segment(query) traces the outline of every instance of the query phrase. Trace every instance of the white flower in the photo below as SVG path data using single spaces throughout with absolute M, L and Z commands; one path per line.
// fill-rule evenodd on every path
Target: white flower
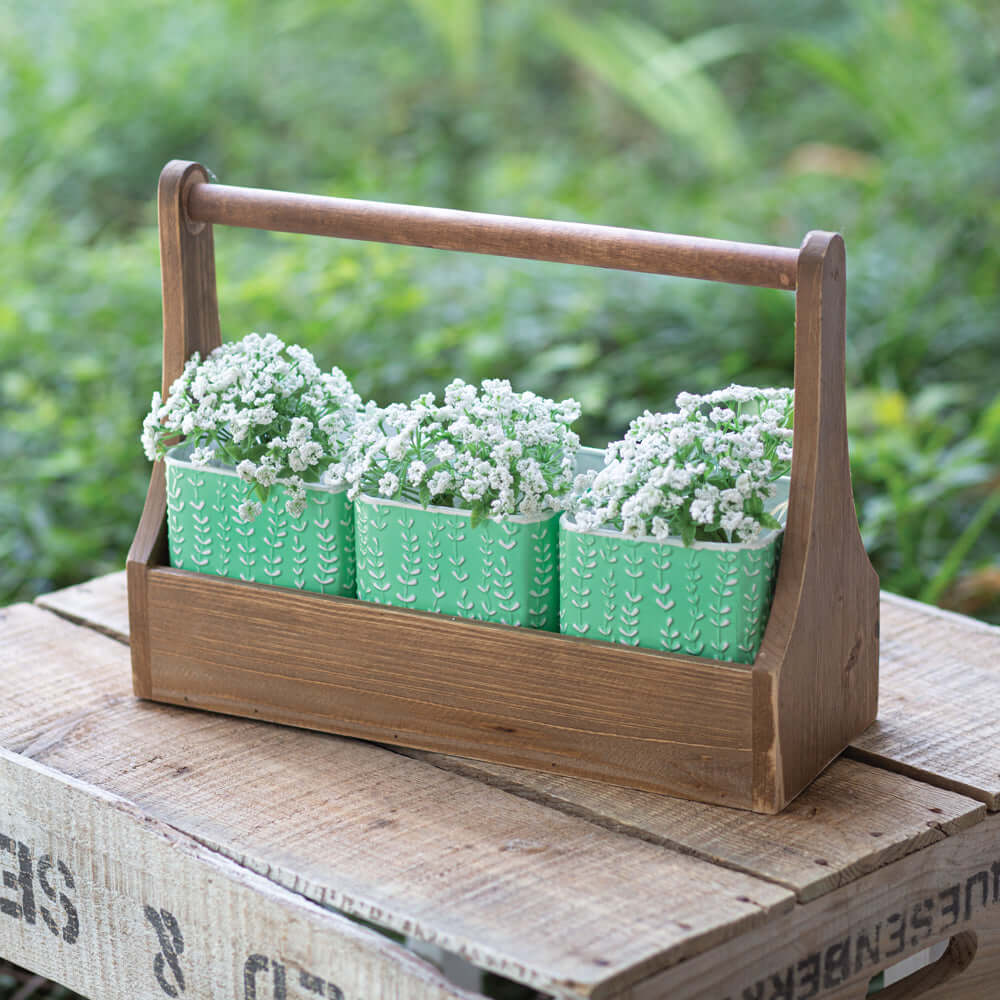
M 445 390 L 443 403 L 437 406 L 434 395 L 428 392 L 407 405 L 397 404 L 366 412 L 355 425 L 344 467 L 351 497 L 363 492 L 386 494 L 383 485 L 396 485 L 391 494 L 414 502 L 447 494 L 452 502 L 473 512 L 475 518 L 564 508 L 567 503 L 579 440 L 567 425 L 580 413 L 576 401 L 553 402 L 531 393 L 516 393 L 506 380 L 487 380 L 478 388 L 455 379 Z
M 141 441 L 147 458 L 152 461 L 157 457 L 157 445 L 161 421 L 161 394 L 155 390 L 152 395 L 150 411 L 144 420 Z
M 290 516 L 298 518 L 304 513 L 307 503 L 307 496 L 303 480 L 299 477 L 291 477 L 285 482 L 286 497 L 285 510 Z
M 394 498 L 399 490 L 400 482 L 398 476 L 391 472 L 386 472 L 380 479 L 378 483 L 378 492 L 383 496 L 389 498 Z
M 442 440 L 434 447 L 434 454 L 438 461 L 442 463 L 446 463 L 454 457 L 456 453 L 455 447 L 449 440 Z
M 428 484 L 429 490 L 432 496 L 438 496 L 447 492 L 452 488 L 452 475 L 447 469 L 438 469 L 431 477 Z
M 237 510 L 238 514 L 243 521 L 248 522 L 255 520 L 262 513 L 262 503 L 252 500 L 246 500 L 238 506 Z
M 408 442 L 405 435 L 399 434 L 388 439 L 385 448 L 387 456 L 394 461 L 400 460 L 406 452 Z
M 619 529 L 627 536 L 665 538 L 671 535 L 712 541 L 752 539 L 761 530 L 758 516 L 747 512 L 774 493 L 773 480 L 787 473 L 791 459 L 792 391 L 731 386 L 703 396 L 684 393 L 677 395 L 678 412 L 666 414 L 645 413 L 633 420 L 624 439 L 607 445 L 604 469 L 577 482 L 574 517 L 583 528 L 605 525 Z
M 342 484 L 345 478 L 346 467 L 343 462 L 330 464 L 321 476 L 320 481 L 323 485 L 332 486 Z
M 261 464 L 255 468 L 254 479 L 263 487 L 269 487 L 278 482 L 278 470 L 273 459 L 266 455 Z
M 711 524 L 714 518 L 714 505 L 710 500 L 704 499 L 696 499 L 691 502 L 690 509 L 690 516 L 695 523 L 706 524 Z
M 148 458 L 161 458 L 173 441 L 183 435 L 192 448 L 191 461 L 200 466 L 224 456 L 231 458 L 241 479 L 266 489 L 279 483 L 291 488 L 305 476 L 311 481 L 321 479 L 322 469 L 343 462 L 351 430 L 363 409 L 361 400 L 340 368 L 322 374 L 307 349 L 287 346 L 273 334 L 250 333 L 240 341 L 221 345 L 203 359 L 195 352 L 171 387 L 165 402 L 155 393 L 143 424 L 142 443 Z M 306 496 L 296 490 L 290 499 L 292 509 L 299 510 Z M 258 516 L 251 500 L 240 507 L 250 520 Z

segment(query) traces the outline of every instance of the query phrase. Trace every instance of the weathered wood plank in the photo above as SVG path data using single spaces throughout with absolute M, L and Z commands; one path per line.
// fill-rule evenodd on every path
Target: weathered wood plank
M 616 1000 L 783 1000 L 808 997 L 812 1000 L 861 1000 L 872 975 L 936 943 L 957 938 L 955 962 L 942 970 L 954 976 L 925 996 L 984 1000 L 995 995 L 999 967 L 996 943 L 1000 936 L 1000 816 L 994 815 L 960 837 L 951 837 L 774 919 L 767 927 L 753 931 L 727 944 L 723 961 L 718 953 L 695 957 L 623 991 Z M 905 979 L 890 996 L 896 1000 L 916 994 L 903 991 Z M 985 944 L 980 952 L 974 934 Z M 972 962 L 961 972 L 961 962 Z
M 151 815 L 270 879 L 312 899 L 457 952 L 479 966 L 555 993 L 596 997 L 747 931 L 795 902 L 789 890 L 600 827 L 366 743 L 175 708 L 131 699 L 128 650 L 119 643 L 32 606 L 7 609 L 7 620 L 21 623 L 16 640 L 7 628 L 0 643 L 0 681 L 12 700 L 0 704 L 0 743 L 30 753 L 40 762 L 134 802 Z M 98 693 L 89 697 L 85 685 L 60 717 L 46 707 L 82 675 Z M 27 718 L 7 718 L 10 704 Z M 118 693 L 112 704 L 103 692 Z
M 990 810 L 1000 809 L 1000 650 L 1000 628 L 884 594 L 882 608 L 881 700 L 878 721 L 852 744 L 851 753 L 862 759 L 953 790 L 985 802 Z
M 389 940 L 236 865 L 147 814 L 132 803 L 0 748 L 0 861 L 5 888 L 0 890 L 0 955 L 54 979 L 94 1000 L 153 1000 L 179 996 L 253 998 L 284 995 L 352 1000 L 382 996 L 434 1000 L 472 1000 L 472 995 L 456 989 L 428 965 Z
M 804 792 L 778 816 L 753 815 L 664 796 L 526 770 L 419 751 L 407 751 L 413 757 L 494 784 L 510 792 L 590 820 L 611 829 L 694 854 L 706 860 L 769 879 L 791 888 L 804 903 L 983 820 L 986 808 L 978 801 L 844 758 L 835 762 Z
M 84 723 L 88 715 L 97 708 L 133 699 L 125 677 L 121 672 L 123 646 L 87 628 L 75 628 L 36 607 L 20 604 L 0 609 L 0 676 L 3 680 L 3 696 L 0 702 L 0 745 L 22 752 L 34 741 L 58 740 L 62 731 Z M 62 683 L 34 685 L 33 679 L 45 675 L 62 660 Z
M 96 578 L 77 585 L 37 597 L 34 603 L 74 622 L 86 625 L 126 644 L 129 640 L 129 626 L 126 572 L 119 571 Z
M 928 623 L 936 621 L 961 632 L 981 632 L 995 636 L 1000 632 L 1000 627 L 977 619 L 964 614 L 924 603 L 898 594 L 881 591 L 881 603 L 897 613 L 891 616 L 891 621 L 895 623 L 904 620 L 898 616 L 914 617 Z

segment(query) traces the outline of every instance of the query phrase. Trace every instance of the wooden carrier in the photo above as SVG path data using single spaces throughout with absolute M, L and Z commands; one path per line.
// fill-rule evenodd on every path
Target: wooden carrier
M 212 226 L 216 224 L 500 255 L 794 290 L 796 296 L 794 449 L 788 518 L 771 614 L 758 658 L 750 666 L 630 647 L 196 574 L 168 566 L 164 465 L 157 462 L 127 565 L 134 693 L 139 697 L 378 741 L 582 777 L 766 813 L 778 812 L 875 719 L 877 707 L 879 587 L 858 532 L 851 487 L 845 412 L 845 254 L 840 235 L 811 231 L 799 250 L 604 227 L 302 195 L 213 184 L 198 163 L 170 161 L 161 175 L 158 194 L 164 317 L 163 395 L 195 350 L 205 355 L 220 343 Z

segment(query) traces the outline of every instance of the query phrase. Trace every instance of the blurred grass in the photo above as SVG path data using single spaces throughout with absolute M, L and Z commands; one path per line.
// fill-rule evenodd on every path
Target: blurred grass
M 848 374 L 853 473 L 863 536 L 886 588 L 1000 621 L 1000 345 L 997 292 L 1000 281 L 1000 10 L 986 0 L 885 2 L 808 0 L 789 9 L 752 2 L 576 3 L 296 0 L 279 5 L 223 0 L 194 5 L 138 0 L 107 6 L 85 0 L 10 1 L 0 9 L 0 580 L 0 604 L 121 567 L 141 506 L 149 470 L 138 446 L 139 423 L 159 376 L 160 302 L 154 195 L 158 171 L 170 157 L 199 159 L 228 183 L 614 224 L 795 246 L 811 228 L 843 231 L 849 257 Z M 584 440 L 602 445 L 644 407 L 667 408 L 678 390 L 706 390 L 733 380 L 787 385 L 791 379 L 793 302 L 784 293 L 390 247 L 221 230 L 216 235 L 223 335 L 270 329 L 350 372 L 360 392 L 388 402 L 451 380 L 509 376 L 519 386 L 582 400 Z

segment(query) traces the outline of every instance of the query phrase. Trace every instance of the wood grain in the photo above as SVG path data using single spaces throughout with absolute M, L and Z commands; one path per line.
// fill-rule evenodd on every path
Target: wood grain
M 121 798 L 0 748 L 0 868 L 12 877 L 0 894 L 5 909 L 0 920 L 0 955 L 97 1000 L 161 1000 L 165 996 L 252 998 L 271 995 L 276 981 L 295 997 L 315 996 L 359 1000 L 378 996 L 436 1000 L 474 1000 L 473 995 L 456 989 L 428 965 L 384 937 L 238 866 Z
M 965 969 L 954 978 L 933 986 L 919 995 L 921 1000 L 984 1000 L 994 995 L 1000 976 L 1000 921 L 993 921 L 992 926 L 981 926 L 976 934 L 976 949 L 973 959 Z
M 992 716 L 983 714 L 983 705 L 1000 704 L 1000 628 L 885 592 L 880 595 L 883 630 L 881 720 L 856 740 L 850 753 L 893 772 L 908 772 L 934 787 L 955 790 L 995 809 L 1000 790 L 1000 737 L 992 728 Z M 477 768 L 485 780 L 497 780 L 520 795 L 534 790 L 591 811 L 630 825 L 628 814 L 661 815 L 664 825 L 687 824 L 692 816 L 723 817 L 736 828 L 742 824 L 766 834 L 812 810 L 811 795 L 794 805 L 782 821 L 761 820 L 639 792 L 631 793 L 577 779 L 562 779 L 497 765 L 481 768 L 464 759 L 430 754 L 425 757 L 444 767 Z M 120 572 L 38 598 L 38 603 L 71 619 L 127 640 L 125 573 Z M 875 789 L 849 779 L 840 791 L 853 810 L 895 808 L 881 802 Z M 933 808 L 947 804 L 921 798 L 930 791 L 918 785 L 898 793 Z M 815 789 L 818 793 L 833 774 L 845 774 L 842 761 L 818 778 Z M 786 873 L 779 878 L 800 893 L 811 892 L 809 885 Z M 892 825 L 897 836 L 909 829 L 905 817 L 898 815 Z M 957 821 L 961 813 L 935 814 L 937 823 Z M 696 825 L 688 839 L 693 848 L 704 836 Z M 780 853 L 785 854 L 789 842 L 781 839 Z M 886 776 L 873 772 L 877 783 L 886 781 Z M 898 797 L 890 778 L 889 796 Z M 811 835 L 807 825 L 802 829 L 807 842 Z
M 208 181 L 207 171 L 199 164 L 174 159 L 163 168 L 158 185 L 158 207 L 163 305 L 163 364 L 161 393 L 165 399 L 174 380 L 181 374 L 185 363 L 195 351 L 203 357 L 221 343 L 216 287 L 213 232 L 211 226 L 190 220 L 187 204 L 192 192 Z
M 479 966 L 554 993 L 600 997 L 673 962 L 742 934 L 795 902 L 789 890 L 592 824 L 374 746 L 331 736 L 178 709 L 128 697 L 128 652 L 121 644 L 34 606 L 13 609 L 22 624 L 0 677 L 9 698 L 0 704 L 0 742 L 9 747 L 7 731 L 40 763 L 134 802 L 142 811 L 280 885 L 312 899 L 457 952 Z M 45 708 L 81 675 L 98 695 L 81 688 L 61 719 Z M 109 689 L 118 693 L 112 704 L 103 695 Z
M 577 223 L 532 219 L 201 183 L 191 189 L 187 208 L 192 219 L 214 224 L 398 244 L 678 276 L 791 290 L 795 288 L 797 253 L 795 249 Z
M 697 857 L 779 883 L 794 891 L 799 902 L 809 901 L 982 821 L 987 811 L 975 800 L 847 759 L 837 760 L 779 816 L 759 815 L 577 779 L 419 751 L 403 751 L 417 759 L 496 785 L 504 790 L 587 819 L 609 829 L 690 853 Z
M 450 807 L 427 824 L 422 786 L 405 785 L 416 800 L 396 789 L 392 775 L 366 758 L 329 757 L 331 746 L 350 746 L 362 753 L 373 748 L 331 737 L 191 713 L 129 699 L 123 648 L 99 634 L 85 641 L 86 630 L 22 605 L 5 611 L 0 678 L 10 699 L 0 721 L 47 762 L 83 768 L 86 775 L 114 774 L 123 787 L 150 797 L 154 814 L 229 850 L 234 858 L 318 899 L 331 873 L 302 875 L 302 844 L 322 870 L 325 845 L 348 839 L 334 854 L 359 842 L 343 825 L 353 823 L 362 831 L 390 819 L 355 849 L 374 870 L 386 856 L 394 893 L 432 891 L 447 862 L 399 874 L 399 858 L 410 835 L 453 842 L 480 824 L 463 806 L 466 798 L 449 789 Z M 977 871 L 959 871 L 948 858 L 974 859 L 1000 847 L 995 820 L 965 828 L 982 816 L 982 808 L 901 777 L 851 761 L 838 761 L 779 817 L 757 816 L 587 782 L 451 759 L 446 766 L 467 766 L 513 790 L 616 832 L 620 840 L 653 839 L 650 849 L 672 841 L 737 867 L 758 852 L 760 873 L 803 886 L 806 900 L 817 886 L 809 877 L 809 844 L 823 845 L 831 870 L 825 879 L 851 881 L 795 908 L 787 917 L 777 905 L 763 927 L 724 939 L 719 948 L 668 967 L 636 984 L 632 996 L 721 998 L 718 975 L 739 970 L 765 977 L 787 971 L 786 960 L 807 963 L 814 952 L 824 955 L 847 929 L 881 926 L 883 966 L 920 949 L 916 945 L 889 957 L 898 923 L 886 920 L 927 895 L 929 880 L 939 875 L 938 894 L 959 883 L 963 894 Z M 913 633 L 913 645 L 901 649 L 883 683 L 883 699 L 912 692 L 908 669 L 923 670 L 926 646 L 944 623 L 948 633 L 937 637 L 940 676 L 995 669 L 997 629 L 883 594 L 883 644 Z M 968 969 L 927 993 L 928 1000 L 984 1000 L 1000 972 L 1000 929 L 992 907 L 973 913 L 979 946 Z M 902 746 L 916 744 L 924 714 L 938 703 L 918 685 L 914 695 L 918 711 L 899 715 Z M 257 796 L 242 795 L 238 807 L 215 819 L 218 804 L 228 802 L 233 772 L 256 777 Z M 521 842 L 522 882 L 546 879 L 549 856 Z M 950 764 L 943 743 L 935 755 L 946 775 L 978 742 L 971 728 L 961 726 Z M 94 595 L 72 589 L 47 600 L 85 620 Z M 454 858 L 449 864 L 488 917 L 499 889 L 473 885 Z M 817 994 L 823 1000 L 857 996 L 875 967 L 865 967 L 844 992 L 837 983 Z M 100 621 L 114 616 L 114 590 L 122 601 L 122 585 L 111 577 L 101 580 Z M 880 820 L 889 843 L 865 854 L 866 820 Z M 668 899 L 663 881 L 655 877 L 633 892 Z M 53 663 L 59 648 L 90 651 L 74 662 Z M 730 978 L 735 1000 L 758 982 Z M 927 831 L 928 844 L 919 828 L 922 807 L 933 811 Z M 530 911 L 527 934 L 544 925 L 543 913 Z M 394 815 L 375 807 L 387 790 Z M 435 921 L 423 921 L 425 936 L 434 936 Z M 661 906 L 661 918 L 674 915 L 670 903 Z M 587 888 L 578 882 L 568 901 Z M 381 903 L 359 894 L 362 905 Z M 122 706 L 139 717 L 122 718 Z M 914 872 L 927 872 L 923 887 Z M 592 870 L 583 863 L 581 881 Z
M 61 733 L 83 722 L 92 711 L 132 700 L 127 674 L 122 675 L 123 653 L 128 654 L 121 645 L 88 628 L 74 626 L 39 608 L 24 603 L 0 608 L 0 676 L 3 680 L 3 697 L 0 709 L 0 745 L 20 753 L 27 752 L 30 747 L 59 739 Z M 46 676 L 70 648 L 70 642 L 74 647 L 68 654 L 86 667 L 76 671 L 68 662 L 60 669 L 61 683 L 34 687 L 33 678 Z

